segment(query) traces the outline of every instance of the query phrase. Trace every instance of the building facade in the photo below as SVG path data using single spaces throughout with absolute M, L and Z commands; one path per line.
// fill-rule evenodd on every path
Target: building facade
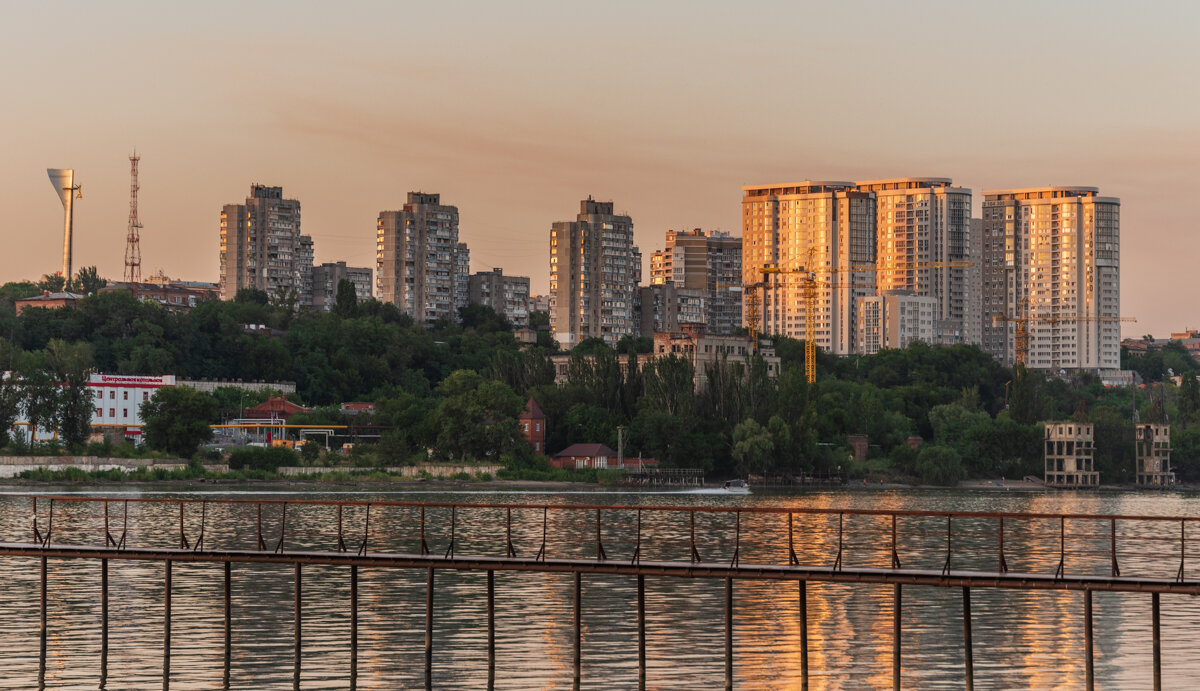
M 1028 368 L 1048 370 L 1115 370 L 1120 368 L 1120 285 L 1119 256 L 1120 200 L 1101 196 L 1095 187 L 1045 187 L 985 192 L 983 207 L 982 347 L 1006 365 L 1013 365 L 1017 357 L 1017 330 L 1023 321 L 1027 326 L 1028 344 L 1025 362 Z
M 934 343 L 936 331 L 935 325 L 938 305 L 935 297 L 914 295 L 911 291 L 888 291 L 884 294 L 860 298 L 857 313 L 857 353 L 871 355 L 883 349 L 902 349 L 916 341 Z
M 1175 484 L 1175 475 L 1171 468 L 1170 458 L 1171 452 L 1169 425 L 1148 423 L 1135 424 L 1135 443 L 1136 485 L 1167 486 Z
M 219 293 L 222 300 L 232 300 L 241 288 L 264 290 L 270 296 L 292 294 L 302 305 L 306 281 L 310 279 L 312 264 L 312 239 L 301 234 L 300 201 L 283 198 L 282 188 L 253 184 L 249 195 L 243 204 L 227 204 L 222 208 L 220 224 L 220 270 Z
M 1044 481 L 1046 485 L 1077 487 L 1094 487 L 1099 485 L 1099 472 L 1094 469 L 1094 445 L 1093 424 L 1073 422 L 1046 422 L 1045 427 L 1045 469 Z
M 972 193 L 970 189 L 954 187 L 950 178 L 918 178 L 910 177 L 856 182 L 856 190 L 874 193 L 876 202 L 876 255 L 875 260 L 877 293 L 882 295 L 892 291 L 904 291 L 935 299 L 936 321 L 934 339 L 926 342 L 948 344 L 970 342 L 968 324 L 978 322 L 978 313 L 972 312 L 968 266 L 931 266 L 935 264 L 973 262 L 971 238 Z
M 456 206 L 442 205 L 439 194 L 409 192 L 406 203 L 401 210 L 380 212 L 377 222 L 376 290 L 380 301 L 394 304 L 421 325 L 440 319 L 456 319 L 458 308 L 468 303 L 469 260 L 466 245 L 459 242 L 459 213 Z
M 367 267 L 349 267 L 342 261 L 314 266 L 311 275 L 311 303 L 314 309 L 321 311 L 331 311 L 335 305 L 338 285 L 343 280 L 349 281 L 354 287 L 357 302 L 363 302 L 373 299 L 373 290 L 372 269 Z
M 751 287 L 761 282 L 760 332 L 804 339 L 808 319 L 813 319 L 815 345 L 835 354 L 855 353 L 857 299 L 875 294 L 873 273 L 860 268 L 875 261 L 876 245 L 875 223 L 876 209 L 874 192 L 858 190 L 852 182 L 806 182 L 743 187 L 742 283 Z M 810 277 L 815 281 L 816 297 L 815 315 L 806 314 L 805 282 Z M 760 289 L 749 287 L 743 300 L 744 316 L 750 292 Z M 777 273 L 763 274 L 763 267 L 775 269 Z
M 514 276 L 505 276 L 500 268 L 495 268 L 489 272 L 478 272 L 470 276 L 468 285 L 469 303 L 488 305 L 498 314 L 504 315 L 516 329 L 527 328 L 529 324 L 530 300 L 530 277 Z
M 702 322 L 706 331 L 715 334 L 729 334 L 741 326 L 741 295 L 733 288 L 742 282 L 742 239 L 720 231 L 695 229 L 690 231 L 667 230 L 664 249 L 651 254 L 651 286 L 672 284 L 686 300 L 697 294 L 703 300 Z M 686 311 L 686 305 L 675 311 Z
M 550 233 L 550 308 L 551 331 L 560 344 L 569 348 L 588 338 L 599 338 L 613 346 L 623 337 L 636 335 L 635 295 L 641 275 L 641 255 L 633 240 L 633 221 L 628 215 L 615 215 L 613 202 L 597 202 L 590 197 L 580 202 L 580 211 L 575 220 L 553 223 Z

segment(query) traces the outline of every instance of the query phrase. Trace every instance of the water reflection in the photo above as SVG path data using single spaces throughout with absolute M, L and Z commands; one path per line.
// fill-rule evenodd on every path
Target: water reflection
M 1200 501 L 1189 495 L 890 491 L 735 497 L 693 494 L 418 494 L 354 494 L 352 498 L 569 504 L 611 503 L 692 506 L 720 505 L 983 511 L 1196 515 Z M 1081 687 L 1084 679 L 1083 595 L 1077 592 L 978 590 L 972 590 L 975 680 L 979 688 Z M 570 688 L 573 670 L 572 577 L 558 574 L 496 573 L 496 688 Z M 865 688 L 891 685 L 893 588 L 812 583 L 808 585 L 810 679 L 814 688 Z M 713 688 L 723 684 L 723 582 L 646 577 L 647 687 L 654 689 Z M 412 688 L 424 686 L 425 572 L 359 568 L 359 688 Z M 231 687 L 288 688 L 292 678 L 292 567 L 233 565 Z M 800 636 L 797 583 L 735 582 L 735 682 L 739 688 L 797 688 L 800 682 Z M 54 688 L 96 688 L 99 683 L 100 640 L 99 563 L 49 559 L 45 684 Z M 113 561 L 110 565 L 109 688 L 150 688 L 162 685 L 163 564 Z M 223 569 L 219 564 L 173 565 L 171 682 L 174 688 L 220 688 L 224 671 Z M 636 578 L 598 575 L 583 577 L 583 687 L 623 690 L 637 685 Z M 437 688 L 482 688 L 488 681 L 485 574 L 437 571 L 433 669 Z M 961 688 L 963 671 L 961 590 L 904 587 L 903 684 L 911 688 Z M 349 568 L 304 566 L 303 688 L 346 688 L 350 670 Z M 1095 668 L 1099 685 L 1126 689 L 1151 688 L 1149 594 L 1094 594 Z M 0 688 L 24 689 L 37 686 L 39 665 L 39 559 L 10 559 L 2 566 Z M 1192 598 L 1163 596 L 1164 678 L 1169 689 L 1200 684 L 1200 661 L 1192 654 L 1200 637 L 1200 607 Z M 1174 576 L 1179 556 L 1177 524 L 1120 526 L 1122 571 Z M 1059 559 L 1056 520 L 1007 522 L 1004 550 L 1011 569 L 1053 570 Z M 900 518 L 898 552 L 905 565 L 939 569 L 945 558 L 945 520 L 934 518 Z M 891 525 L 886 517 L 846 517 L 845 564 L 886 566 L 891 560 Z M 786 516 L 745 515 L 739 548 L 743 562 L 787 562 Z M 689 514 L 644 514 L 641 549 L 645 559 L 688 559 Z M 456 552 L 503 555 L 506 541 L 503 511 L 463 511 L 456 514 Z M 416 509 L 372 507 L 368 549 L 415 551 L 421 543 Z M 994 568 L 999 556 L 994 522 L 955 519 L 954 568 Z M 332 549 L 337 543 L 336 515 L 325 507 L 289 506 L 286 547 Z M 550 514 L 545 535 L 551 556 L 593 556 L 594 514 Z M 179 545 L 177 507 L 130 503 L 130 545 Z M 797 555 L 802 563 L 830 565 L 837 551 L 837 515 L 794 517 Z M 253 506 L 227 510 L 239 520 L 221 524 L 223 508 L 209 506 L 204 543 L 251 549 L 259 539 Z M 1108 525 L 1066 523 L 1067 537 L 1089 548 L 1071 553 L 1068 572 L 1108 569 Z M 97 542 L 104 533 L 95 505 L 58 505 L 55 514 L 55 540 Z M 729 559 L 732 515 L 696 515 L 697 546 L 705 559 Z M 605 514 L 603 541 L 610 558 L 629 558 L 636 542 L 635 512 Z M 28 500 L 0 499 L 0 540 L 30 540 Z M 513 511 L 513 539 L 522 555 L 533 555 L 542 541 L 541 509 Z M 435 554 L 449 546 L 448 509 L 428 509 L 426 538 Z M 269 547 L 278 539 L 282 508 L 263 508 L 264 534 Z M 189 540 L 200 533 L 200 515 L 189 506 L 184 523 Z M 343 517 L 346 526 L 361 526 L 366 508 L 348 507 Z M 119 500 L 109 507 L 114 517 L 124 511 Z

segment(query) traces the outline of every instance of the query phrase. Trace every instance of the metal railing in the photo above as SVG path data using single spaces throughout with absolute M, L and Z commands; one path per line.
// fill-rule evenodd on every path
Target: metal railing
M 964 678 L 969 689 L 974 683 L 971 607 L 971 588 L 1083 590 L 1086 683 L 1093 687 L 1092 591 L 1151 593 L 1154 689 L 1161 688 L 1160 593 L 1200 594 L 1200 581 L 1188 577 L 1188 556 L 1200 518 L 1087 514 L 910 511 L 867 509 L 581 505 L 305 500 L 284 499 L 116 498 L 2 494 L 8 512 L 28 512 L 27 541 L 0 534 L 0 556 L 41 558 L 41 675 L 44 680 L 47 627 L 46 563 L 48 559 L 96 559 L 101 561 L 101 681 L 107 677 L 108 559 L 164 562 L 164 614 L 163 686 L 170 685 L 171 567 L 174 562 L 221 563 L 224 569 L 225 683 L 229 682 L 231 651 L 231 563 L 290 564 L 294 570 L 294 686 L 299 688 L 302 659 L 302 565 L 348 566 L 350 570 L 350 685 L 356 685 L 358 649 L 358 567 L 426 569 L 425 680 L 431 686 L 436 569 L 487 571 L 488 683 L 495 679 L 494 571 L 529 571 L 573 574 L 574 679 L 581 677 L 581 584 L 584 573 L 636 576 L 639 680 L 646 684 L 645 576 L 724 579 L 725 687 L 733 685 L 734 580 L 794 581 L 798 584 L 801 680 L 808 687 L 807 582 L 893 585 L 893 686 L 899 689 L 902 654 L 902 591 L 903 585 L 962 588 Z M 24 522 L 0 515 L 0 525 L 19 526 Z

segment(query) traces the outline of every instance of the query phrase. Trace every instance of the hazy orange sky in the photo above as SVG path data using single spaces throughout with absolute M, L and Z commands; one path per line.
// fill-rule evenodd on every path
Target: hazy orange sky
M 589 193 L 632 215 L 643 255 L 662 247 L 665 229 L 700 227 L 740 232 L 740 186 L 784 181 L 938 175 L 974 190 L 977 215 L 984 189 L 1085 184 L 1122 199 L 1122 312 L 1139 320 L 1123 330 L 1129 336 L 1200 327 L 1200 314 L 1185 283 L 1199 250 L 1188 191 L 1200 172 L 1200 41 L 1200 3 L 1154 2 L 890 3 L 527 2 L 398 2 L 6 3 L 0 8 L 3 237 L 9 250 L 0 254 L 0 281 L 32 279 L 61 267 L 62 209 L 46 175 L 46 167 L 74 167 L 85 197 L 76 204 L 75 267 L 96 264 L 103 276 L 121 278 L 128 209 L 130 151 L 140 154 L 143 276 L 161 269 L 174 278 L 217 281 L 219 208 L 245 198 L 252 182 L 275 185 L 302 202 L 302 231 L 314 237 L 316 259 L 373 267 L 376 218 L 380 210 L 400 208 L 409 190 L 436 192 L 461 211 L 461 239 L 471 247 L 471 269 L 530 276 L 535 294 L 548 286 L 548 230 L 553 221 L 571 219 Z

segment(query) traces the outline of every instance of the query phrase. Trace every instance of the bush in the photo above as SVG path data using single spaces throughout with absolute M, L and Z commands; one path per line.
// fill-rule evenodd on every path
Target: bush
M 922 446 L 918 453 L 915 469 L 922 483 L 949 486 L 955 486 L 966 474 L 958 452 L 947 446 L 928 444 Z
M 231 451 L 229 458 L 229 466 L 231 470 L 276 471 L 279 467 L 297 465 L 297 456 L 295 452 L 285 447 L 243 447 Z

